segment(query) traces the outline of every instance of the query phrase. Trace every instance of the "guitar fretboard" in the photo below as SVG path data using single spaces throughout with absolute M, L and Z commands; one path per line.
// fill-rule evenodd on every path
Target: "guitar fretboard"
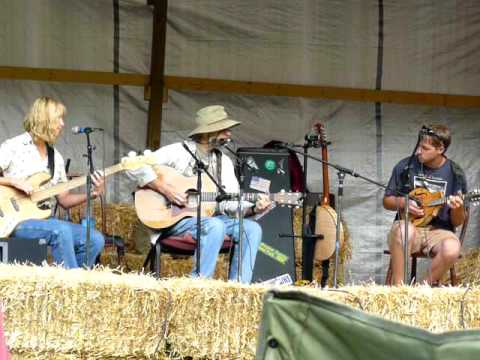
M 78 187 L 84 185 L 86 182 L 87 176 L 82 176 L 64 183 L 60 183 L 48 188 L 40 190 L 35 192 L 31 195 L 31 199 L 35 202 L 39 202 L 47 199 L 64 192 Z M 105 169 L 105 177 L 106 177 L 115 173 L 123 170 L 122 164 L 117 164 L 112 166 Z
M 461 196 L 465 204 L 468 204 L 473 199 L 474 202 L 479 196 L 479 195 L 476 191 L 472 191 L 472 192 L 462 195 Z M 448 198 L 446 197 L 442 197 L 442 198 L 429 202 L 427 206 L 434 206 L 446 204 L 448 202 Z
M 230 193 L 222 194 L 219 192 L 202 192 L 202 201 L 211 202 L 215 202 L 219 196 L 226 195 L 227 198 L 228 196 L 228 200 L 233 200 L 238 199 L 239 195 L 239 193 Z M 242 200 L 248 201 L 251 202 L 255 202 L 258 200 L 259 194 L 260 193 L 243 193 L 242 196 Z M 270 200 L 274 200 L 274 198 L 273 194 L 268 194 Z M 198 195 L 195 192 L 190 194 L 191 195 Z

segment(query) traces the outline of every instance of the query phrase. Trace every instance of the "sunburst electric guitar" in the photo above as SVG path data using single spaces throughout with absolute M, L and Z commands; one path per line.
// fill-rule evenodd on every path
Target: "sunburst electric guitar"
M 19 190 L 9 186 L 0 186 L 0 239 L 9 236 L 20 222 L 30 219 L 44 219 L 51 216 L 51 209 L 41 209 L 38 204 L 56 195 L 83 185 L 86 183 L 86 176 L 79 177 L 72 180 L 55 185 L 41 190 L 41 186 L 50 180 L 50 174 L 44 172 L 40 172 L 29 177 L 27 181 L 34 189 L 33 194 L 27 195 Z M 119 164 L 106 168 L 104 173 L 105 177 L 124 170 L 133 170 L 148 165 L 153 165 L 155 161 L 154 157 L 147 153 L 138 157 L 133 154 L 128 157 L 123 158 Z
M 178 173 L 175 169 L 165 166 L 154 166 L 157 175 L 164 182 L 173 185 L 178 192 L 182 192 L 187 194 L 187 203 L 183 208 L 172 203 L 165 197 L 159 193 L 153 190 L 144 188 L 137 190 L 135 194 L 135 207 L 137 215 L 142 223 L 147 226 L 154 229 L 163 229 L 175 224 L 182 219 L 188 217 L 193 217 L 197 216 L 198 192 L 196 189 L 197 177 L 186 177 Z M 206 174 L 202 174 L 202 216 L 212 216 L 216 208 L 216 199 L 220 193 L 216 192 L 216 186 Z M 282 205 L 295 206 L 299 205 L 302 194 L 281 191 L 273 194 L 267 194 L 272 201 Z M 243 193 L 243 200 L 254 202 L 258 199 L 259 193 Z

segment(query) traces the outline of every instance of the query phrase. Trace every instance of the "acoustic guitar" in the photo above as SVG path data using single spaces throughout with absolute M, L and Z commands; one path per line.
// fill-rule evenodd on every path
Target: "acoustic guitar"
M 40 203 L 52 197 L 85 184 L 87 178 L 84 176 L 43 189 L 41 187 L 51 179 L 50 174 L 45 172 L 41 172 L 31 176 L 26 181 L 35 189 L 29 196 L 18 189 L 8 186 L 0 186 L 0 238 L 8 237 L 20 222 L 30 219 L 45 219 L 51 216 L 52 210 L 39 207 Z M 133 170 L 148 165 L 153 165 L 156 159 L 146 151 L 146 155 L 136 156 L 133 153 L 128 157 L 123 158 L 119 164 L 106 168 L 104 176 L 106 177 L 123 170 Z
M 420 217 L 416 217 L 412 214 L 409 214 L 409 219 L 416 227 L 424 227 L 428 225 L 438 213 L 443 206 L 448 203 L 448 197 L 444 196 L 443 192 L 436 192 L 432 193 L 424 188 L 416 188 L 409 193 L 410 196 L 414 198 L 418 206 L 424 210 L 424 215 Z M 474 189 L 466 194 L 460 195 L 463 199 L 465 207 L 466 206 L 470 205 L 475 206 L 480 203 L 480 189 Z M 404 219 L 404 213 L 401 211 L 401 218 Z
M 171 202 L 163 195 L 151 189 L 143 188 L 136 191 L 135 196 L 135 208 L 138 217 L 143 224 L 154 229 L 163 229 L 171 226 L 186 217 L 195 217 L 197 214 L 198 196 L 196 176 L 188 177 L 182 175 L 172 168 L 167 166 L 155 166 L 154 168 L 158 176 L 162 181 L 173 185 L 177 191 L 187 194 L 187 204 L 181 207 Z M 202 174 L 202 192 L 201 196 L 202 200 L 201 215 L 207 217 L 213 215 L 216 209 L 216 200 L 220 193 L 216 191 L 216 186 L 206 174 Z M 282 191 L 274 194 L 267 194 L 272 201 L 282 205 L 295 206 L 299 205 L 302 194 Z M 259 193 L 243 193 L 243 200 L 254 202 L 258 199 Z M 228 194 L 234 197 L 239 194 Z
M 316 209 L 316 213 L 315 234 L 322 234 L 324 238 L 316 242 L 315 248 L 314 259 L 317 261 L 322 261 L 331 257 L 335 250 L 336 237 L 337 215 L 335 210 L 330 205 L 330 199 L 328 165 L 322 162 L 323 192 L 323 196 L 320 205 Z M 328 143 L 326 137 L 326 133 L 323 124 L 317 122 L 314 126 L 318 134 L 321 147 L 322 156 L 322 160 L 328 161 Z M 344 232 L 343 225 L 340 223 L 340 249 L 343 245 L 344 241 Z

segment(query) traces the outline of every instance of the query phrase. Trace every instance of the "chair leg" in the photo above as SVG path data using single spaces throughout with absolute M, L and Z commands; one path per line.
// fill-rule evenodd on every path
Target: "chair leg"
M 457 286 L 458 282 L 457 276 L 456 273 L 455 267 L 453 264 L 452 267 L 450 269 L 450 273 L 451 285 L 453 286 Z
M 392 260 L 390 259 L 385 282 L 385 285 L 391 286 L 392 284 Z
M 151 272 L 153 272 L 153 265 L 152 259 L 153 257 L 154 247 L 152 246 L 147 255 L 143 264 L 143 269 L 146 269 L 148 265 L 149 267 Z
M 160 271 L 161 263 L 160 265 L 161 257 L 161 246 L 160 241 L 157 241 L 155 244 L 154 263 L 154 273 L 157 278 L 161 277 L 160 276 Z
M 417 273 L 417 258 L 416 256 L 412 256 L 411 263 L 411 272 L 410 281 L 411 283 L 415 283 L 417 279 L 416 275 Z

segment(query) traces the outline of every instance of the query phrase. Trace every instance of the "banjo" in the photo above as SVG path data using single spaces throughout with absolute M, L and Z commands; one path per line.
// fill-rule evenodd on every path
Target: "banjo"
M 316 209 L 316 213 L 315 234 L 322 234 L 324 239 L 316 242 L 314 256 L 315 261 L 322 261 L 328 259 L 334 254 L 335 248 L 336 237 L 337 215 L 335 210 L 330 205 L 329 179 L 328 170 L 328 166 L 326 163 L 322 163 L 323 191 L 323 196 L 320 204 Z M 322 154 L 322 160 L 328 161 L 328 143 L 326 139 L 325 129 L 323 124 L 317 122 L 314 126 L 319 135 Z M 343 224 L 340 224 L 340 248 L 342 248 L 345 239 Z

